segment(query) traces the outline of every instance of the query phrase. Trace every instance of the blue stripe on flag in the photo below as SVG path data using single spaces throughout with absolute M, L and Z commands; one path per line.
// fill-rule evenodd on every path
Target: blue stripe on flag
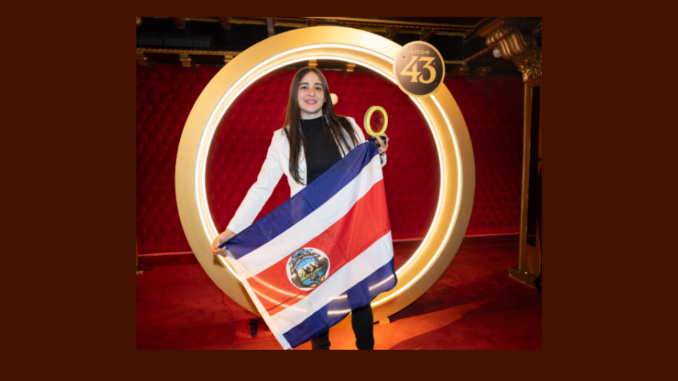
M 242 231 L 219 247 L 227 247 L 237 260 L 253 251 L 284 232 L 320 207 L 359 175 L 364 167 L 369 164 L 373 157 L 378 154 L 378 147 L 370 142 L 366 142 L 356 147 L 343 158 L 314 181 L 276 209 Z
M 296 347 L 308 341 L 322 333 L 338 323 L 348 315 L 348 312 L 336 314 L 329 314 L 329 312 L 336 311 L 349 311 L 366 305 L 383 292 L 391 290 L 397 283 L 393 258 L 388 263 L 377 270 L 363 280 L 352 287 L 341 296 L 347 295 L 347 298 L 335 299 L 310 316 L 298 325 L 283 334 L 283 335 L 292 348 Z M 376 287 L 373 286 L 381 282 L 385 282 Z M 392 279 L 384 281 L 392 276 Z M 375 287 L 371 290 L 370 291 L 370 287 Z

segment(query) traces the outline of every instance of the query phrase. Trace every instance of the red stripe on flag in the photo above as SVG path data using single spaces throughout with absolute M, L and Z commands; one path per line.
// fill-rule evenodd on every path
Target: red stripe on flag
M 275 264 L 248 280 L 252 288 L 269 314 L 273 315 L 291 306 L 305 297 L 314 290 L 305 291 L 294 286 L 289 279 L 286 267 L 291 254 L 301 248 L 315 248 L 320 250 L 328 256 L 330 263 L 329 277 L 333 276 L 337 271 L 368 248 L 375 242 L 390 231 L 390 227 L 383 179 L 372 187 L 361 199 L 356 202 L 350 211 L 328 229 Z

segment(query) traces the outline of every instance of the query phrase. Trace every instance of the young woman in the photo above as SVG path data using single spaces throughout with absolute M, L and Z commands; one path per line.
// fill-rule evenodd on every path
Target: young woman
M 334 111 L 326 79 L 320 71 L 311 67 L 305 67 L 296 73 L 291 84 L 284 127 L 276 131 L 256 183 L 250 189 L 225 231 L 214 240 L 211 251 L 216 254 L 225 254 L 226 249 L 218 247 L 252 223 L 270 196 L 281 177 L 285 174 L 289 183 L 292 196 L 316 179 L 358 145 L 365 142 L 361 129 L 351 117 L 338 116 Z M 357 349 L 374 349 L 373 318 L 371 304 L 352 310 L 352 324 L 356 337 Z M 328 330 L 311 340 L 313 349 L 329 349 L 330 345 Z M 377 137 L 380 144 L 379 152 L 382 166 L 387 162 L 385 152 L 388 147 L 381 138 Z

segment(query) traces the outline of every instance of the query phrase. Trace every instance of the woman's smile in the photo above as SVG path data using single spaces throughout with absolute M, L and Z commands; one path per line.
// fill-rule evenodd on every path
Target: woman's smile
M 309 72 L 301 80 L 298 91 L 298 102 L 302 119 L 313 119 L 322 116 L 322 107 L 325 95 L 323 86 L 319 77 L 314 72 Z

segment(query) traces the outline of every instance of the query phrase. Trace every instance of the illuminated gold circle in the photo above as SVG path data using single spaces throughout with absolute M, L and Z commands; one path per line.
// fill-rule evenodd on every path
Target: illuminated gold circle
M 388 116 L 386 112 L 383 107 L 377 106 L 371 106 L 368 110 L 364 118 L 364 126 L 367 132 L 370 136 L 383 135 L 387 129 L 388 123 Z M 371 127 L 370 119 L 372 115 L 375 111 L 381 111 L 384 116 L 384 125 L 382 130 L 378 134 L 373 131 Z
M 218 234 L 211 217 L 206 195 L 205 171 L 209 147 L 219 122 L 231 104 L 244 89 L 259 78 L 276 69 L 293 63 L 317 59 L 341 60 L 371 69 L 396 84 L 392 74 L 393 59 L 400 48 L 398 44 L 375 34 L 351 28 L 324 26 L 295 30 L 275 35 L 253 46 L 240 54 L 215 75 L 199 96 L 188 117 L 179 146 L 176 169 L 176 193 L 179 213 L 185 234 L 196 258 L 213 281 L 236 302 L 251 311 L 258 314 L 240 281 L 226 262 L 211 253 L 211 243 Z M 441 171 L 441 184 L 437 209 L 431 226 L 419 249 L 398 271 L 398 285 L 392 290 L 382 294 L 373 301 L 374 320 L 380 320 L 397 312 L 417 299 L 438 279 L 454 257 L 464 236 L 471 214 L 475 181 L 473 153 L 469 134 L 461 112 L 446 86 L 441 86 L 436 93 L 426 97 L 411 99 L 420 110 L 432 131 L 438 153 Z

